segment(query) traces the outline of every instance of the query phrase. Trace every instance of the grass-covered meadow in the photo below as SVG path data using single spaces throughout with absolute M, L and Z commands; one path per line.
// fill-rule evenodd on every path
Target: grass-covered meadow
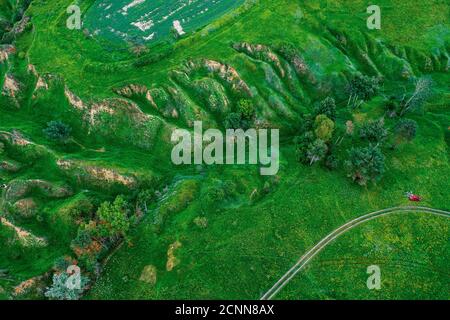
M 412 204 L 404 194 L 410 190 L 423 198 L 419 205 L 450 211 L 450 187 L 449 6 L 446 0 L 380 0 L 382 30 L 367 30 L 368 1 L 320 0 L 249 0 L 227 7 L 221 1 L 217 10 L 205 11 L 206 0 L 195 11 L 182 10 L 178 19 L 185 22 L 199 8 L 205 15 L 186 24 L 185 35 L 174 35 L 168 18 L 155 27 L 163 36 L 156 41 L 142 41 L 142 30 L 131 25 L 155 9 L 161 19 L 183 1 L 153 3 L 150 9 L 143 0 L 123 11 L 127 2 L 78 0 L 83 26 L 79 31 L 66 28 L 70 0 L 0 0 L 0 254 L 0 299 L 64 299 L 70 297 L 89 299 L 259 299 L 309 248 L 347 221 L 379 209 Z M 413 213 L 382 217 L 353 229 L 326 248 L 280 292 L 276 299 L 448 299 L 449 219 Z M 171 134 L 175 128 L 192 129 L 194 121 L 203 121 L 205 128 L 276 128 L 280 130 L 280 170 L 275 177 L 262 177 L 256 165 L 175 166 L 171 161 Z M 51 291 L 53 275 L 63 275 L 70 264 L 78 265 L 90 283 L 78 292 Z M 380 265 L 383 277 L 381 290 L 367 290 L 367 266 Z M 127 37 L 110 31 L 131 32 Z M 113 19 L 107 18 L 107 9 L 113 11 Z

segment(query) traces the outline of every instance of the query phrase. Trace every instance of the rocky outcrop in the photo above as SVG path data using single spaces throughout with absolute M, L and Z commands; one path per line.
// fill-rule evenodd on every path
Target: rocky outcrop
M 237 94 L 241 94 L 248 97 L 252 97 L 253 94 L 248 85 L 240 76 L 236 69 L 228 65 L 214 60 L 206 59 L 203 59 L 195 61 L 191 60 L 185 66 L 184 70 L 188 75 L 196 71 L 202 70 L 209 73 L 216 75 L 231 87 L 231 90 Z
M 95 101 L 84 101 L 72 92 L 66 87 L 64 91 L 65 96 L 70 105 L 78 111 L 85 127 L 89 135 L 95 135 L 108 136 L 109 140 L 119 141 L 123 143 L 131 144 L 137 147 L 145 149 L 150 149 L 157 138 L 157 134 L 164 123 L 158 118 L 154 116 L 143 112 L 140 108 L 138 104 L 127 99 L 137 94 L 144 94 L 150 98 L 151 96 L 144 87 L 130 86 L 114 90 L 125 98 L 113 98 Z
M 134 84 L 130 84 L 128 85 L 120 88 L 114 89 L 115 92 L 120 95 L 124 97 L 131 98 L 134 96 L 145 96 L 148 94 L 149 90 L 146 86 L 142 85 Z
M 27 25 L 30 21 L 30 17 L 28 16 L 23 16 L 21 20 L 17 23 L 15 25 L 12 31 L 16 36 L 19 35 L 24 32 Z
M 33 163 L 36 160 L 46 155 L 51 155 L 52 151 L 44 146 L 36 144 L 26 137 L 18 130 L 12 130 L 12 132 L 0 131 L 0 142 L 3 144 L 8 146 L 8 150 L 13 152 L 20 157 L 20 162 L 24 165 Z M 14 169 L 14 165 L 19 165 L 19 163 L 14 162 L 7 160 L 8 163 L 3 163 L 3 169 L 5 170 L 9 168 Z
M 38 179 L 31 179 L 27 180 L 17 179 L 10 182 L 7 186 L 4 193 L 3 198 L 5 201 L 13 203 L 22 198 L 28 195 L 33 191 L 38 191 L 44 196 L 50 198 L 54 198 L 59 199 L 68 197 L 73 194 L 72 190 L 67 186 L 60 186 L 50 182 L 44 180 Z
M 27 69 L 28 74 L 30 74 L 36 78 L 36 86 L 35 84 L 34 92 L 35 92 L 41 89 L 48 90 L 49 88 L 48 84 L 44 78 L 39 75 L 34 65 L 30 64 L 28 64 Z
M 107 101 L 101 101 L 103 102 L 96 103 L 91 106 L 85 116 L 89 125 L 91 126 L 95 126 L 100 115 L 105 113 L 110 115 L 114 115 L 115 111 L 110 105 Z
M 36 213 L 37 208 L 37 204 L 35 202 L 32 198 L 26 198 L 18 201 L 14 203 L 14 208 L 17 213 L 21 216 L 27 218 L 34 216 Z
M 40 289 L 44 288 L 46 284 L 45 282 L 47 278 L 47 274 L 42 274 L 44 275 L 37 276 L 26 280 L 21 282 L 21 283 L 14 287 L 12 292 L 12 296 L 20 298 L 22 296 L 31 292 L 39 291 Z
M 16 98 L 17 95 L 20 90 L 21 85 L 20 84 L 11 74 L 7 74 L 5 77 L 3 86 L 2 91 L 2 95 L 7 96 L 12 98 Z
M 83 110 L 86 109 L 86 106 L 82 100 L 68 89 L 69 88 L 65 87 L 64 93 L 70 105 L 79 110 Z
M 136 177 L 119 173 L 118 171 L 111 168 L 100 167 L 98 166 L 89 165 L 80 161 L 70 160 L 64 160 L 60 159 L 57 162 L 58 167 L 65 172 L 74 177 L 80 182 L 103 188 L 116 184 L 120 185 L 129 189 L 134 188 L 138 182 Z
M 12 130 L 12 132 L 0 132 L 0 141 L 2 141 L 10 145 L 19 146 L 27 146 L 33 144 L 31 141 L 24 137 L 24 136 L 20 131 L 16 130 Z
M 285 44 L 277 47 L 277 52 L 286 60 L 292 65 L 295 71 L 301 79 L 304 79 L 308 81 L 311 86 L 317 84 L 317 80 L 313 73 L 310 69 L 305 60 L 302 56 L 298 49 L 293 46 L 289 44 Z
M 189 127 L 193 126 L 194 121 L 199 120 L 210 122 L 211 120 L 209 114 L 190 99 L 188 95 L 184 90 L 184 82 L 183 87 L 179 86 L 169 86 L 152 88 L 150 89 L 143 85 L 132 84 L 113 90 L 118 94 L 124 97 L 140 103 L 142 103 L 150 107 L 149 112 L 159 114 L 168 122 L 179 120 L 183 122 Z M 187 85 L 190 89 L 191 82 L 189 81 Z M 186 77 L 188 76 L 184 73 L 183 73 Z
M 274 53 L 270 47 L 263 45 L 259 44 L 255 44 L 255 45 L 245 42 L 241 43 L 237 43 L 233 45 L 233 48 L 239 52 L 243 52 L 248 55 L 256 59 L 270 63 L 274 66 L 281 77 L 284 78 L 286 74 L 285 70 L 283 69 L 281 61 L 279 57 Z
M 167 254 L 167 257 L 166 270 L 170 272 L 171 271 L 180 263 L 180 261 L 175 255 L 175 251 L 181 247 L 182 246 L 181 242 L 177 241 L 175 242 L 169 246 Z
M 12 45 L 1 45 L 0 48 L 0 64 L 3 63 L 9 59 L 10 55 L 14 54 L 16 52 L 16 48 Z
M 21 168 L 21 164 L 15 161 L 11 160 L 4 160 L 0 161 L 0 173 L 2 170 L 10 173 L 14 173 L 18 172 Z
M 19 243 L 25 247 L 44 247 L 48 245 L 47 241 L 46 239 L 42 237 L 38 237 L 27 231 L 15 225 L 10 221 L 3 217 L 0 217 L 0 223 L 4 226 L 14 231 L 16 236 Z

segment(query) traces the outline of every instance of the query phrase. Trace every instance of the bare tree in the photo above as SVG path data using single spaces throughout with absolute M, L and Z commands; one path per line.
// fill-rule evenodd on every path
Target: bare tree
M 421 108 L 426 101 L 431 95 L 433 82 L 432 82 L 431 78 L 427 77 L 421 77 L 416 81 L 415 85 L 415 89 L 411 97 L 406 101 L 404 96 L 401 105 L 402 105 L 400 115 L 401 116 L 405 115 L 408 112 Z

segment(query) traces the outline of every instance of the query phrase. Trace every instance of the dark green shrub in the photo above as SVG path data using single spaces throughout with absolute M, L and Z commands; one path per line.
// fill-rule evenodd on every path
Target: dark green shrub
M 348 89 L 350 96 L 355 96 L 364 101 L 368 101 L 378 93 L 382 80 L 377 77 L 371 77 L 364 75 L 359 74 L 354 76 L 349 85 Z
M 87 230 L 80 228 L 78 231 L 76 238 L 72 240 L 71 245 L 72 248 L 78 247 L 81 248 L 85 248 L 89 246 L 92 242 L 92 239 L 90 234 Z
M 240 129 L 242 128 L 241 121 L 241 117 L 239 113 L 229 113 L 226 117 L 224 123 L 226 129 Z
M 316 139 L 314 142 L 309 145 L 307 150 L 306 152 L 306 156 L 308 160 L 310 165 L 312 165 L 317 162 L 323 160 L 326 155 L 328 151 L 328 147 L 324 141 L 320 139 Z
M 306 153 L 307 153 L 308 147 L 314 141 L 315 137 L 314 133 L 310 131 L 308 131 L 303 134 L 294 138 L 294 143 L 296 147 L 296 152 L 297 158 L 300 162 L 305 163 L 308 161 Z
M 43 131 L 44 135 L 50 140 L 57 141 L 55 142 L 66 144 L 71 137 L 71 134 L 72 130 L 70 126 L 60 121 L 52 121 L 47 124 L 47 126 Z
M 331 154 L 326 157 L 325 164 L 326 168 L 328 168 L 330 170 L 334 170 L 338 168 L 339 164 L 339 162 L 336 156 L 332 154 Z
M 370 182 L 374 182 L 380 179 L 384 173 L 385 165 L 385 158 L 381 151 L 377 147 L 371 146 L 364 148 L 352 148 L 349 152 L 348 159 L 345 164 L 348 171 L 348 174 L 351 179 L 360 185 L 366 185 Z
M 362 139 L 366 139 L 371 142 L 380 142 L 384 140 L 387 136 L 388 132 L 384 125 L 384 119 L 374 121 L 370 121 L 366 123 L 361 127 L 360 132 L 360 136 Z
M 336 119 L 337 113 L 336 108 L 336 104 L 334 99 L 330 97 L 327 97 L 327 98 L 320 102 L 314 109 L 313 114 L 315 118 L 319 115 L 324 115 L 326 116 L 333 121 L 337 120 Z

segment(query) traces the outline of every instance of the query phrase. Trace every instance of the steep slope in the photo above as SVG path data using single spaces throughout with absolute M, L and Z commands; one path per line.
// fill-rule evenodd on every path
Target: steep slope
M 9 269 L 12 279 L 0 281 L 0 285 L 11 289 L 26 280 L 46 273 L 58 257 L 75 254 L 72 243 L 80 228 L 93 219 L 100 204 L 122 194 L 127 196 L 137 221 L 128 240 L 111 258 L 100 277 L 101 263 L 84 268 L 92 278 L 100 278 L 88 297 L 101 298 L 256 298 L 279 277 L 298 255 L 334 227 L 358 214 L 385 207 L 405 203 L 403 193 L 412 189 L 425 197 L 428 206 L 450 208 L 448 193 L 449 107 L 448 83 L 450 36 L 448 20 L 449 6 L 442 0 L 419 4 L 415 1 L 379 1 L 383 11 L 383 30 L 366 30 L 366 1 L 246 1 L 242 6 L 196 30 L 197 25 L 179 39 L 170 38 L 140 50 L 142 43 L 109 38 L 91 29 L 89 20 L 82 30 L 67 30 L 65 9 L 73 2 L 67 0 L 43 1 L 35 0 L 23 15 L 11 16 L 21 8 L 0 2 L 1 19 L 9 21 L 9 31 L 1 31 L 4 44 L 0 48 L 0 182 L 2 186 L 1 216 L 14 226 L 46 240 L 46 246 L 26 248 L 16 240 L 0 255 L 0 268 Z M 387 96 L 409 94 L 415 79 L 427 74 L 435 81 L 434 94 L 422 113 L 411 113 L 408 117 L 417 121 L 419 128 L 415 141 L 394 151 L 385 144 L 386 173 L 382 181 L 366 189 L 351 184 L 344 171 L 347 149 L 365 142 L 348 135 L 333 147 L 341 166 L 335 171 L 298 164 L 293 139 L 318 102 L 332 96 L 337 102 L 336 131 L 333 142 L 343 137 L 349 120 L 357 129 L 367 121 L 384 117 L 386 126 L 393 133 L 397 120 L 386 115 Z M 255 107 L 250 124 L 257 128 L 280 128 L 282 141 L 280 174 L 276 177 L 262 178 L 254 166 L 199 167 L 175 166 L 170 161 L 170 135 L 175 128 L 192 128 L 195 121 L 203 121 L 204 127 L 225 129 L 229 123 L 229 114 L 238 113 L 242 100 Z M 356 110 L 347 107 L 349 97 L 348 86 L 357 73 L 384 79 L 384 87 L 379 95 L 366 101 Z M 72 128 L 72 140 L 63 145 L 48 140 L 43 131 L 49 121 L 62 120 Z M 407 229 L 407 237 L 429 226 L 441 234 L 449 227 L 447 221 L 420 221 L 420 225 Z M 137 194 L 147 189 L 155 193 L 143 219 Z M 94 0 L 84 0 L 79 4 L 88 20 L 96 8 Z M 154 287 L 140 280 L 143 270 L 152 270 L 157 273 Z M 10 228 L 0 228 L 0 239 L 5 245 L 12 237 Z M 112 241 L 97 259 L 102 262 L 117 243 Z M 439 265 L 448 259 L 448 251 L 433 260 Z M 439 276 L 429 285 L 439 289 Z M 49 283 L 47 274 L 40 287 Z M 362 243 L 365 236 L 359 236 L 355 241 Z M 434 248 L 424 254 L 434 256 Z M 377 232 L 382 232 L 384 226 L 376 226 Z

